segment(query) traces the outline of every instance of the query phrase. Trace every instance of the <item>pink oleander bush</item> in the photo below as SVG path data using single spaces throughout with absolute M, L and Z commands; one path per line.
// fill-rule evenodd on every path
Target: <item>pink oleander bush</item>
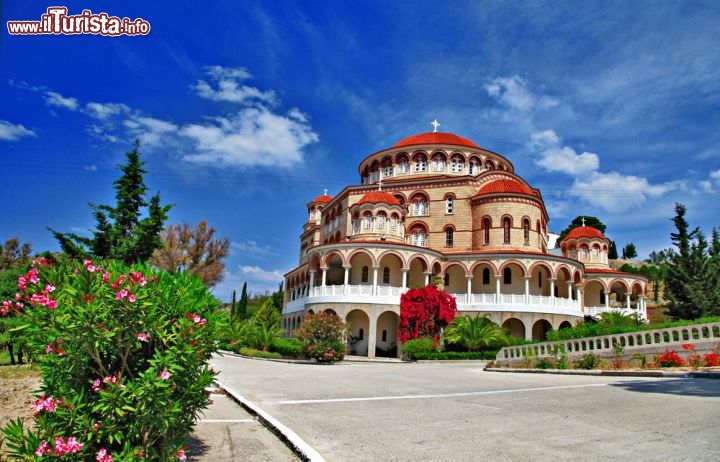
M 300 340 L 301 344 L 300 352 L 303 357 L 317 360 L 318 362 L 331 363 L 344 359 L 345 353 L 345 345 L 344 340 L 347 330 L 347 324 L 342 321 L 335 313 L 329 312 L 321 312 L 317 314 L 309 313 L 305 315 L 300 326 L 295 332 L 296 337 Z
M 27 321 L 24 325 L 34 355 L 41 363 L 42 386 L 32 407 L 34 411 L 34 428 L 19 419 L 11 422 L 3 430 L 6 448 L 13 459 L 76 461 L 186 460 L 186 444 L 199 412 L 210 403 L 206 390 L 215 375 L 206 362 L 216 349 L 215 328 L 218 317 L 218 303 L 199 279 L 183 274 L 170 275 L 145 265 L 126 266 L 117 262 L 67 262 L 56 264 L 40 258 L 27 273 L 19 278 L 16 299 L 2 303 L 1 315 L 19 315 Z

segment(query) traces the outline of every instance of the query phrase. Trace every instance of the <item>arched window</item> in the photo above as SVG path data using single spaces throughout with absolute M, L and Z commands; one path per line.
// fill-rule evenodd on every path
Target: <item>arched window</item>
M 397 172 L 400 174 L 405 174 L 409 173 L 409 165 L 408 161 L 406 157 L 401 157 L 397 162 Z
M 424 155 L 420 155 L 416 158 L 415 165 L 415 171 L 418 172 L 425 172 L 427 169 L 427 161 Z
M 371 229 L 372 225 L 372 216 L 369 211 L 364 215 L 363 220 L 365 230 L 366 229 Z
M 583 244 L 580 248 L 580 257 L 584 259 L 587 259 L 588 255 L 588 249 L 587 245 Z
M 445 204 L 446 208 L 446 214 L 452 214 L 454 209 L 454 201 L 453 197 L 447 197 L 446 200 Z
M 505 217 L 504 219 L 503 217 L 503 229 L 504 243 L 508 245 L 511 241 L 511 221 L 509 217 Z
M 512 283 L 512 273 L 511 268 L 507 267 L 503 270 L 503 283 L 507 285 L 513 284 Z
M 453 158 L 451 162 L 451 169 L 452 173 L 462 173 L 463 164 L 461 159 L 457 158 Z
M 603 289 L 600 289 L 599 293 L 600 303 L 604 305 L 605 303 L 605 293 Z
M 382 212 L 378 214 L 377 219 L 377 228 L 380 229 L 384 229 L 385 227 L 386 216 L 385 213 Z
M 426 237 L 425 235 L 425 231 L 421 229 L 417 229 L 413 231 L 412 236 L 412 244 L 416 246 L 424 246 Z
M 381 341 L 383 342 L 387 342 L 387 330 L 383 330 L 382 333 Z
M 360 328 L 358 332 L 358 340 L 364 340 L 364 329 L 362 328 Z
M 387 162 L 383 168 L 383 176 L 386 177 L 391 177 L 393 173 L 393 171 L 392 164 L 389 162 Z
M 369 276 L 369 269 L 367 266 L 363 266 L 361 274 L 361 282 L 366 283 L 368 282 Z
M 538 274 L 538 287 L 541 288 L 542 288 L 542 278 L 543 274 L 541 270 Z
M 397 221 L 395 217 L 394 216 L 390 218 L 390 230 L 395 232 L 397 224 L 396 226 Z
M 425 198 L 416 198 L 413 202 L 413 214 L 416 216 L 422 216 L 427 214 L 428 212 L 427 202 Z
M 471 175 L 475 175 L 479 173 L 479 166 L 477 162 L 473 160 L 469 162 L 469 174 Z
M 385 284 L 389 284 L 390 282 L 390 269 L 389 267 L 385 267 L 383 270 L 383 283 Z
M 484 244 L 487 244 L 486 245 L 490 243 L 490 231 L 491 223 L 490 219 L 486 217 L 486 218 L 483 219 L 483 224 Z
M 434 157 L 432 163 L 432 171 L 435 172 L 444 172 L 445 170 L 445 161 L 443 158 L 439 157 Z
M 445 237 L 446 241 L 445 246 L 448 247 L 453 247 L 454 234 L 454 230 L 452 228 L 448 228 L 445 232 Z
M 488 268 L 484 268 L 482 274 L 482 284 L 484 285 L 488 285 L 490 282 L 490 271 Z
M 530 223 L 528 219 L 524 219 L 523 222 L 524 243 L 525 245 L 529 245 L 530 230 Z

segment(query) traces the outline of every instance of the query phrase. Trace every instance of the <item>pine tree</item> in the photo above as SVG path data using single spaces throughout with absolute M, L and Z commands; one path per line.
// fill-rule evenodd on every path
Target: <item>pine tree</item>
M 617 260 L 618 258 L 618 254 L 616 245 L 615 241 L 611 241 L 610 244 L 608 255 L 608 259 L 613 260 Z
M 237 311 L 237 315 L 239 319 L 246 319 L 247 315 L 248 298 L 247 291 L 247 282 L 244 282 L 241 293 L 241 295 Z
M 636 257 L 637 257 L 637 251 L 633 243 L 628 243 L 623 247 L 622 252 L 622 259 L 632 259 Z
M 148 261 L 154 251 L 164 245 L 160 236 L 167 213 L 172 206 L 161 206 L 159 193 L 147 199 L 148 188 L 142 176 L 148 172 L 142 167 L 146 164 L 140 160 L 139 141 L 135 141 L 132 151 L 126 152 L 127 164 L 118 167 L 123 173 L 113 184 L 116 194 L 116 206 L 90 204 L 96 223 L 96 228 L 91 239 L 72 233 L 61 233 L 49 228 L 65 253 L 75 258 L 81 258 L 92 256 L 99 258 L 120 260 L 127 264 Z M 142 217 L 142 208 L 147 208 L 146 217 Z
M 720 277 L 717 273 L 718 267 L 718 256 L 720 252 L 720 237 L 715 229 L 710 246 L 698 227 L 690 231 L 688 223 L 685 218 L 686 209 L 684 205 L 678 203 L 675 207 L 676 216 L 672 219 L 678 232 L 671 234 L 671 239 L 677 250 L 671 252 L 668 265 L 668 270 L 665 283 L 665 293 L 669 301 L 668 314 L 677 319 L 696 319 L 700 317 L 720 314 Z
M 234 289 L 232 292 L 232 297 L 230 314 L 232 319 L 235 319 L 237 316 L 236 292 Z

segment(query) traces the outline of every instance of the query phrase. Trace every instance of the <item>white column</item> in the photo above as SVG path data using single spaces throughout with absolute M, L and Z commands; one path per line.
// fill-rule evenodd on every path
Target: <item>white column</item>
M 378 267 L 373 267 L 373 279 L 372 294 L 373 296 L 377 295 L 377 287 L 378 271 Z
M 554 294 L 555 290 L 555 281 L 554 277 L 549 279 L 550 283 L 550 292 L 551 302 L 551 306 L 555 306 L 555 298 Z
M 344 270 L 344 278 L 343 295 L 347 295 L 348 289 L 350 271 L 350 267 L 345 267 Z
M 407 269 L 401 269 L 402 275 L 402 288 L 403 292 L 405 292 L 407 288 L 407 274 L 409 270 Z
M 570 300 L 572 300 L 572 282 L 567 282 L 567 286 L 568 298 Z
M 430 273 L 425 273 L 425 285 L 426 287 L 429 283 L 429 281 Z
M 377 331 L 377 317 L 373 316 L 372 311 L 369 315 L 369 322 L 368 345 L 368 358 L 375 358 L 375 354 Z
M 313 271 L 310 271 L 310 286 L 308 292 L 308 296 L 313 295 L 315 294 L 310 292 L 314 292 L 315 273 L 314 269 Z
M 324 295 L 326 294 L 326 287 L 327 269 L 325 268 L 322 269 L 321 286 L 321 294 Z
M 466 299 L 466 303 L 470 304 L 471 303 L 472 277 L 473 276 L 467 276 L 467 284 Z
M 631 294 L 626 294 L 626 308 L 629 309 L 631 308 L 630 295 Z
M 576 294 L 577 302 L 578 306 L 581 306 L 582 300 L 582 294 L 581 287 L 579 284 L 576 289 Z
M 530 303 L 530 297 L 529 288 L 530 276 L 524 276 L 524 294 L 525 304 L 529 305 Z
M 500 303 L 501 293 L 501 276 L 497 275 L 496 276 L 496 287 L 495 300 L 495 304 L 499 304 Z

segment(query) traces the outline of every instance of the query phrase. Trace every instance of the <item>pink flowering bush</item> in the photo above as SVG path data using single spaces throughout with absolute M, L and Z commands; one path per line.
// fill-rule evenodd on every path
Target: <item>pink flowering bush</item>
M 40 360 L 43 384 L 32 407 L 35 423 L 34 429 L 17 419 L 2 429 L 11 458 L 25 460 L 94 460 L 103 462 L 141 460 L 185 460 L 187 440 L 200 411 L 210 403 L 204 388 L 211 384 L 214 374 L 206 363 L 216 349 L 217 301 L 197 278 L 183 274 L 172 275 L 141 265 L 129 267 L 117 262 L 92 262 L 53 264 L 40 258 L 18 281 L 18 292 L 12 301 L 3 304 L 3 315 L 21 316 L 25 321 L 24 328 L 35 357 Z
M 309 313 L 304 316 L 303 320 L 299 328 L 295 332 L 296 337 L 302 342 L 301 355 L 304 357 L 317 360 L 318 362 L 331 363 L 344 359 L 345 351 L 345 345 L 344 341 L 347 330 L 347 324 L 342 321 L 335 313 L 329 312 L 321 312 L 317 314 Z

